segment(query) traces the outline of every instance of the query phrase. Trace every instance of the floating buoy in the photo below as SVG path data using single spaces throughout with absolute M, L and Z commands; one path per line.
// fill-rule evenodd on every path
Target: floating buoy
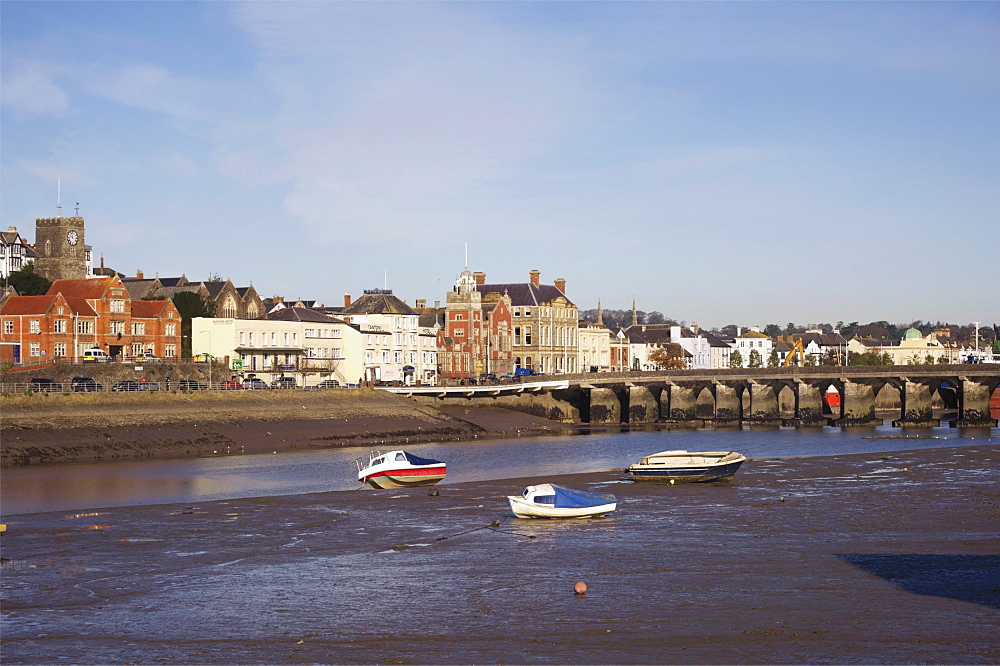
M 575 595 L 583 595 L 587 592 L 587 587 L 586 582 L 580 581 L 575 584 L 574 589 Z

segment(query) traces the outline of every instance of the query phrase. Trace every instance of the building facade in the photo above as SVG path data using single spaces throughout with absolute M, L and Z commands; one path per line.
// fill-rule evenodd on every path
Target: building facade
M 485 301 L 477 288 L 473 274 L 465 269 L 459 277 L 453 290 L 447 294 L 443 317 L 443 326 L 438 336 L 439 360 L 439 376 L 446 378 L 476 378 L 490 374 L 501 376 L 513 372 L 512 325 L 510 298 L 504 294 Z
M 390 289 L 373 289 L 365 291 L 361 297 L 351 303 L 350 295 L 345 295 L 345 305 L 339 316 L 357 326 L 365 338 L 363 381 L 371 382 L 431 383 L 435 381 L 438 363 L 437 330 L 419 326 L 419 313 L 395 296 Z
M 539 270 L 531 270 L 528 283 L 487 283 L 485 273 L 477 272 L 473 274 L 477 289 L 485 302 L 493 302 L 504 297 L 509 298 L 512 318 L 512 342 L 513 368 L 526 368 L 542 374 L 574 373 L 579 371 L 579 358 L 578 335 L 579 309 L 565 294 L 566 280 L 561 278 L 554 281 L 554 285 L 541 285 Z
M 269 382 L 280 376 L 296 376 L 300 386 L 314 385 L 326 379 L 336 380 L 343 386 L 358 384 L 363 374 L 363 341 L 365 337 L 360 330 L 344 321 L 309 311 L 295 311 L 299 308 L 288 308 L 274 319 L 192 318 L 192 350 L 195 355 L 210 354 L 236 373 L 252 373 Z
M 117 277 L 55 280 L 45 296 L 15 296 L 7 299 L 0 311 L 0 340 L 10 351 L 9 357 L 20 356 L 20 362 L 64 359 L 68 361 L 80 361 L 87 349 L 100 348 L 115 360 L 126 361 L 141 354 L 153 354 L 166 359 L 177 357 L 180 353 L 181 317 L 171 301 L 133 301 Z
M 32 261 L 34 257 L 33 251 L 25 239 L 20 236 L 16 227 L 12 226 L 5 232 L 0 232 L 0 277 L 4 278 L 21 269 L 28 261 Z

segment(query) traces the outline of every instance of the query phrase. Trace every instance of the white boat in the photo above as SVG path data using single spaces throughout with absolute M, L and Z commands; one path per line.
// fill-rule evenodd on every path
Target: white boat
M 555 484 L 545 484 L 526 487 L 520 496 L 508 496 L 511 508 L 515 516 L 521 518 L 575 518 L 598 517 L 616 510 L 616 499 L 613 495 L 587 492 L 568 488 Z
M 733 451 L 727 452 L 690 452 L 683 450 L 662 451 L 642 458 L 640 462 L 630 465 L 625 471 L 632 476 L 633 481 L 684 482 L 706 482 L 731 479 L 746 459 L 742 454 Z
M 364 458 L 357 459 L 359 482 L 381 489 L 427 486 L 435 485 L 445 478 L 447 472 L 446 463 L 432 459 L 420 457 L 402 450 L 395 450 L 384 453 L 377 451 L 371 452 L 366 462 Z

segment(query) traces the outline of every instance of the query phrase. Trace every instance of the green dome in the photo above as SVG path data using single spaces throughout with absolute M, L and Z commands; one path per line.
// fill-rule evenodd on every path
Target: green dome
M 918 329 L 910 328 L 905 331 L 903 338 L 905 340 L 918 340 L 923 339 L 924 336 L 922 334 Z

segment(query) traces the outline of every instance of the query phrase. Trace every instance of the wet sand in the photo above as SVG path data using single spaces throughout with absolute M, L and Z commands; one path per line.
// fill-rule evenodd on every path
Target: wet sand
M 437 486 L 437 497 L 425 489 L 335 492 L 286 497 L 109 509 L 78 515 L 55 513 L 19 515 L 2 538 L 3 629 L 0 644 L 4 663 L 112 662 L 229 663 L 996 663 L 1000 660 L 1000 470 L 1000 446 L 970 446 L 880 454 L 748 461 L 730 484 L 662 485 L 625 483 L 617 471 L 562 478 L 567 485 L 615 493 L 620 509 L 603 520 L 531 521 L 512 518 L 504 496 L 518 491 L 531 479 Z M 573 594 L 576 581 L 586 581 L 586 595 Z

